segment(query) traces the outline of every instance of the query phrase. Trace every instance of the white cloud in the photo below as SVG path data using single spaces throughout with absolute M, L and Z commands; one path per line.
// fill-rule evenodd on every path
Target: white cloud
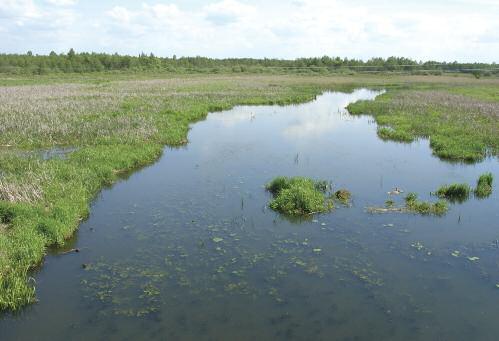
M 233 0 L 223 0 L 223 1 L 207 5 L 204 9 L 206 19 L 211 22 L 217 25 L 223 25 L 237 22 L 245 17 L 250 17 L 256 13 L 255 8 L 251 6 L 244 4 L 238 2 Z
M 42 16 L 42 11 L 35 4 L 32 0 L 2 0 L 0 3 L 0 17 L 11 18 L 15 20 L 24 19 L 38 18 Z
M 77 0 L 46 0 L 48 3 L 53 5 L 60 6 L 70 6 L 74 5 L 79 1 Z
M 379 0 L 375 5 L 369 0 L 295 0 L 291 2 L 283 0 L 267 1 L 222 0 L 210 1 L 189 7 L 179 0 L 146 0 L 141 4 L 127 0 L 122 1 L 119 6 L 110 6 L 103 2 L 96 8 L 86 6 L 87 2 L 72 0 L 0 0 L 0 22 L 6 31 L 0 33 L 4 52 L 24 51 L 35 44 L 43 53 L 59 47 L 66 50 L 73 46 L 78 50 L 88 50 L 137 54 L 141 52 L 153 52 L 157 55 L 201 55 L 215 57 L 268 57 L 289 58 L 326 55 L 364 58 L 395 55 L 411 57 L 416 59 L 477 60 L 493 61 L 499 54 L 497 4 L 495 0 L 477 0 L 489 5 L 480 7 L 469 1 L 459 0 L 411 1 Z
M 121 6 L 116 6 L 107 12 L 107 13 L 110 17 L 120 23 L 127 24 L 129 24 L 133 16 L 134 16 L 133 13 L 126 8 Z

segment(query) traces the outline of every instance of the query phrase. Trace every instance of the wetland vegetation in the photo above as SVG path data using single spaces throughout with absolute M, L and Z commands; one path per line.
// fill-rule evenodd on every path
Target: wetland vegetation
M 471 187 L 467 184 L 453 184 L 449 185 L 445 185 L 440 187 L 435 193 L 439 198 L 447 199 L 451 201 L 455 201 L 462 202 L 468 199 L 470 195 L 471 191 Z
M 323 213 L 331 211 L 334 207 L 332 196 L 328 182 L 323 180 L 319 181 L 302 177 L 296 177 L 290 178 L 281 176 L 274 179 L 266 185 L 266 189 L 271 192 L 274 197 L 270 203 L 269 207 L 281 213 L 292 215 L 311 215 L 317 213 Z
M 417 194 L 411 191 L 405 198 L 406 207 L 409 211 L 425 215 L 431 214 L 438 215 L 442 215 L 446 213 L 448 209 L 446 202 L 442 200 L 440 200 L 434 203 L 419 200 Z
M 491 172 L 483 174 L 478 178 L 477 185 L 474 191 L 476 197 L 479 198 L 485 198 L 489 197 L 492 193 L 493 180 L 493 176 Z
M 214 116 L 222 135 L 218 145 L 206 135 L 195 136 L 198 150 L 191 168 L 180 168 L 179 173 L 167 173 L 174 163 L 162 169 L 166 173 L 154 181 L 181 181 L 182 189 L 168 183 L 168 208 L 158 204 L 134 202 L 154 221 L 138 220 L 133 223 L 120 223 L 139 209 L 132 205 L 115 216 L 115 238 L 127 244 L 130 238 L 140 245 L 132 259 L 84 259 L 77 264 L 85 295 L 99 302 L 107 314 L 128 317 L 152 316 L 165 308 L 165 296 L 180 305 L 187 290 L 194 303 L 201 297 L 239 295 L 252 298 L 271 297 L 278 307 L 302 303 L 291 300 L 296 290 L 285 278 L 295 278 L 327 291 L 320 280 L 329 281 L 348 298 L 351 293 L 340 289 L 353 278 L 362 289 L 351 299 L 360 304 L 363 293 L 375 300 L 385 316 L 401 314 L 403 321 L 425 320 L 424 316 L 438 317 L 410 294 L 396 296 L 397 305 L 381 290 L 398 291 L 388 271 L 370 258 L 403 268 L 407 266 L 386 260 L 400 257 L 393 249 L 400 250 L 407 260 L 427 264 L 430 258 L 446 266 L 451 256 L 455 270 L 462 259 L 469 272 L 486 273 L 487 285 L 494 287 L 499 280 L 495 275 L 490 240 L 483 249 L 472 243 L 439 249 L 415 231 L 426 228 L 437 235 L 436 222 L 452 229 L 461 212 L 442 217 L 449 210 L 446 201 L 429 202 L 409 193 L 399 208 L 393 196 L 386 203 L 390 210 L 401 209 L 422 214 L 427 217 L 363 216 L 365 205 L 387 199 L 370 193 L 386 193 L 385 187 L 400 184 L 427 194 L 439 185 L 424 169 L 415 169 L 419 157 L 443 179 L 446 172 L 439 159 L 423 157 L 426 137 L 435 155 L 444 160 L 475 162 L 486 159 L 483 169 L 494 167 L 498 155 L 497 78 L 476 79 L 468 76 L 333 76 L 197 75 L 97 74 L 80 76 L 68 74 L 58 80 L 49 75 L 35 78 L 5 77 L 0 80 L 0 246 L 0 309 L 17 310 L 37 300 L 35 274 L 51 246 L 71 245 L 74 232 L 90 216 L 90 204 L 98 192 L 142 166 L 152 163 L 162 155 L 164 146 L 185 146 L 190 124 L 204 119 L 209 112 L 225 111 L 236 105 L 293 104 L 311 101 L 323 92 L 336 90 L 350 93 L 356 88 L 386 89 L 386 94 L 365 96 L 355 95 L 339 101 L 338 108 L 321 116 L 318 126 L 310 127 L 311 115 L 295 129 L 303 113 L 296 114 L 278 135 L 280 144 L 295 140 L 312 141 L 289 152 L 277 144 L 259 145 L 262 166 L 246 161 L 258 158 L 252 149 L 255 133 L 246 137 L 229 134 L 241 122 L 258 126 L 258 107 L 241 107 L 242 115 Z M 260 185 L 280 174 L 287 174 L 272 181 L 266 188 L 275 196 L 270 205 L 281 213 L 306 214 L 330 211 L 334 200 L 353 206 L 349 213 L 321 214 L 304 223 L 305 230 L 298 232 L 277 217 L 265 217 L 265 192 Z M 476 197 L 493 197 L 482 205 L 494 206 L 492 173 L 481 176 L 474 191 Z M 273 122 L 273 115 L 282 120 L 299 106 L 279 107 L 267 107 L 268 125 L 279 128 L 283 121 Z M 450 179 L 456 183 L 476 181 L 478 175 L 469 171 L 465 164 L 454 163 L 449 166 L 466 175 Z M 341 134 L 330 117 L 338 117 L 356 133 L 355 137 Z M 307 179 L 335 177 L 335 188 L 351 188 L 356 203 L 347 189 L 334 192 L 331 183 Z M 462 193 L 460 186 L 448 186 L 442 194 L 446 199 Z M 184 167 L 181 149 L 167 149 L 164 156 L 177 155 L 179 167 Z M 478 221 L 484 227 L 482 219 L 464 206 L 469 217 L 462 226 Z M 63 157 L 44 157 L 38 152 L 64 149 Z M 387 159 L 391 148 L 408 148 L 407 157 L 398 149 L 397 160 Z M 366 170 L 366 165 L 390 164 L 375 174 Z M 379 240 L 371 240 L 365 229 L 379 227 Z M 215 203 L 227 208 L 231 219 L 222 219 Z M 141 186 L 127 190 L 130 197 L 139 196 Z M 426 173 L 427 187 L 413 180 Z M 370 139 L 371 127 L 385 142 Z M 185 197 L 185 193 L 195 193 L 205 187 L 199 198 Z M 218 153 L 208 157 L 204 148 L 211 146 Z M 291 178 L 289 167 L 295 167 L 300 177 Z M 374 125 L 361 115 L 372 115 L 379 125 Z M 354 118 L 342 110 L 344 105 L 359 100 L 348 107 Z M 149 188 L 147 183 L 139 183 L 154 194 L 156 185 Z M 390 141 L 416 142 L 404 146 Z M 271 319 L 278 325 L 288 317 Z M 362 154 L 349 156 L 350 147 Z M 226 159 L 236 161 L 226 169 Z M 395 253 L 381 255 L 382 248 Z M 219 187 L 210 187 L 214 177 Z M 310 112 L 318 112 L 312 101 Z M 216 174 L 230 174 L 222 180 Z M 414 219 L 420 227 L 404 219 Z M 290 318 L 290 326 L 300 320 Z M 444 277 L 439 283 L 451 284 Z
M 409 89 L 400 88 L 380 96 L 374 101 L 361 101 L 349 105 L 348 110 L 353 114 L 372 114 L 380 126 L 378 133 L 381 138 L 406 142 L 411 142 L 419 138 L 429 138 L 431 147 L 436 155 L 444 159 L 468 162 L 474 162 L 482 160 L 488 156 L 498 157 L 499 153 L 499 101 L 486 97 L 488 85 L 477 86 L 484 89 L 482 95 L 475 85 L 469 88 L 459 86 L 453 87 L 423 85 L 409 88 Z

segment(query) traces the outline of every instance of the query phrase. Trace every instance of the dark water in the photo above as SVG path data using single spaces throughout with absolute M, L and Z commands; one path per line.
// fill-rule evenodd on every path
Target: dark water
M 93 205 L 90 218 L 82 225 L 71 247 L 80 247 L 81 253 L 50 255 L 36 277 L 39 303 L 26 309 L 19 316 L 4 316 L 0 324 L 1 340 L 137 340 L 141 339 L 202 340 L 304 339 L 315 340 L 497 340 L 499 336 L 499 206 L 497 186 L 491 198 L 452 205 L 445 217 L 421 216 L 399 213 L 375 215 L 365 212 L 369 205 L 383 206 L 388 192 L 395 187 L 418 192 L 423 199 L 436 200 L 429 194 L 443 183 L 464 182 L 474 185 L 479 174 L 490 171 L 499 177 L 499 162 L 493 159 L 474 165 L 449 164 L 433 157 L 426 140 L 408 145 L 381 141 L 376 134 L 376 126 L 369 117 L 351 117 L 343 108 L 353 100 L 374 98 L 376 93 L 360 89 L 352 94 L 329 93 L 308 104 L 284 107 L 239 107 L 227 112 L 210 114 L 207 120 L 194 125 L 189 135 L 189 144 L 183 149 L 166 149 L 162 159 L 102 193 Z M 302 175 L 331 180 L 336 188 L 349 188 L 353 194 L 353 207 L 338 207 L 334 212 L 298 222 L 284 218 L 265 208 L 270 198 L 263 185 L 277 175 Z

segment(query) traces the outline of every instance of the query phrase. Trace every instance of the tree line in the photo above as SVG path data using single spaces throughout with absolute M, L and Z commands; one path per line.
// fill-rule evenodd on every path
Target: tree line
M 142 72 L 146 71 L 180 73 L 331 73 L 344 73 L 349 74 L 358 73 L 397 72 L 416 74 L 471 73 L 478 77 L 482 76 L 499 75 L 499 66 L 495 63 L 466 63 L 429 61 L 423 62 L 401 57 L 377 58 L 372 58 L 366 61 L 361 60 L 326 56 L 318 58 L 300 58 L 295 60 L 238 58 L 217 59 L 202 57 L 159 57 L 149 54 L 142 53 L 136 56 L 100 53 L 77 53 L 71 48 L 68 53 L 59 54 L 52 52 L 48 55 L 36 55 L 29 51 L 25 54 L 0 54 L 0 74 L 21 75 L 36 75 L 64 73 L 111 72 L 127 71 L 132 72 Z

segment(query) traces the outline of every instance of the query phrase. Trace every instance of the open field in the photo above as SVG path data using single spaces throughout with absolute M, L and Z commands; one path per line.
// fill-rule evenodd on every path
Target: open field
M 203 119 L 208 112 L 228 109 L 237 104 L 286 104 L 304 102 L 327 90 L 347 91 L 360 86 L 387 89 L 387 93 L 373 102 L 360 102 L 350 107 L 354 114 L 372 114 L 381 126 L 379 133 L 380 137 L 408 142 L 420 137 L 429 137 L 435 154 L 441 157 L 461 161 L 478 161 L 489 155 L 497 157 L 499 153 L 499 78 L 408 76 L 358 76 L 350 77 L 195 75 L 163 78 L 159 75 L 93 74 L 84 76 L 66 75 L 62 78 L 51 76 L 36 78 L 0 78 L 0 202 L 0 309 L 14 310 L 35 301 L 35 288 L 28 278 L 30 270 L 41 264 L 47 246 L 64 244 L 88 214 L 89 204 L 101 188 L 119 179 L 120 175 L 157 159 L 166 145 L 185 145 L 190 123 Z

